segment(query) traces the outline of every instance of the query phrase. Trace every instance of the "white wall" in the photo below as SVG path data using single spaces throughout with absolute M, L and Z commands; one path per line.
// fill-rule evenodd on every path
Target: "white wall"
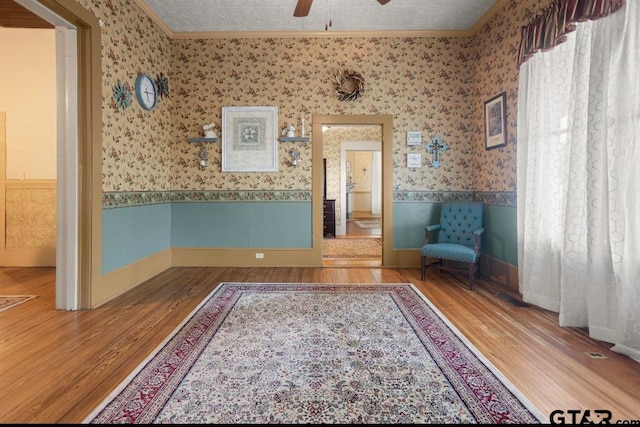
M 0 28 L 0 111 L 6 111 L 6 133 L 7 179 L 56 179 L 56 62 L 55 29 L 46 29 Z

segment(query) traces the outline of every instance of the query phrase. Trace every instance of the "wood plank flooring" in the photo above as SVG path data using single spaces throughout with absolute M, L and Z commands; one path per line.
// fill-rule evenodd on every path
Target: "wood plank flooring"
M 480 280 L 473 291 L 468 290 L 463 277 L 431 271 L 425 281 L 420 281 L 420 269 L 364 268 L 216 268 L 198 267 L 169 269 L 99 308 L 72 312 L 55 309 L 55 270 L 50 268 L 0 268 L 0 294 L 38 294 L 36 298 L 0 313 L 0 423 L 79 423 L 153 351 L 203 299 L 221 282 L 413 283 L 541 412 L 606 409 L 612 412 L 613 420 L 640 420 L 640 364 L 609 350 L 610 345 L 592 340 L 580 329 L 558 327 L 557 315 L 534 307 L 521 307 L 497 295 L 505 290 Z M 607 359 L 591 359 L 586 352 L 599 352 Z

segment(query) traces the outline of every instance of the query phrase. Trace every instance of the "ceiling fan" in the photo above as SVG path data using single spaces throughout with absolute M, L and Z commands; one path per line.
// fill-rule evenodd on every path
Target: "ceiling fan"
M 293 14 L 294 17 L 304 17 L 308 15 L 313 0 L 298 0 Z M 386 4 L 391 0 L 376 0 L 382 5 Z

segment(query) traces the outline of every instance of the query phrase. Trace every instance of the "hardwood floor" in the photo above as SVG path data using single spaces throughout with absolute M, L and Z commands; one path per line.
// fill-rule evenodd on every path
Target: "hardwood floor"
M 355 223 L 356 220 L 364 220 L 366 221 L 371 220 L 380 219 L 380 215 L 373 215 L 365 213 L 358 213 L 354 218 L 346 220 L 346 234 L 342 236 L 338 236 L 338 238 L 349 238 L 376 237 L 381 237 L 381 228 L 362 228 L 358 227 Z
M 592 340 L 580 329 L 558 327 L 557 315 L 534 307 L 521 307 L 497 295 L 505 290 L 480 280 L 473 291 L 468 290 L 463 278 L 444 273 L 430 272 L 426 281 L 420 281 L 420 269 L 360 268 L 216 268 L 171 268 L 97 309 L 71 312 L 55 309 L 55 270 L 50 268 L 0 268 L 0 295 L 37 294 L 37 298 L 0 313 L 0 423 L 79 423 L 153 351 L 220 282 L 413 283 L 484 355 L 495 366 L 545 415 L 559 408 L 565 411 L 602 409 L 612 411 L 613 420 L 640 420 L 640 364 L 609 350 L 610 345 Z M 606 359 L 592 359 L 586 352 L 600 352 Z

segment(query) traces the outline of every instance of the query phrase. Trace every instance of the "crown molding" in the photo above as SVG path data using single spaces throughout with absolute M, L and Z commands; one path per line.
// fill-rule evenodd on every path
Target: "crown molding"
M 150 8 L 144 0 L 134 0 L 135 4 L 136 4 L 141 8 L 143 12 L 149 16 L 160 28 L 168 37 L 172 39 L 175 38 L 175 34 L 159 16 Z
M 170 39 L 217 39 L 240 38 L 433 38 L 456 37 L 472 37 L 507 4 L 508 0 L 497 0 L 494 4 L 470 30 L 422 30 L 400 31 L 219 31 L 197 32 L 174 32 L 167 25 L 147 4 L 144 0 L 133 0 L 161 29 Z
M 233 38 L 413 38 L 428 37 L 432 38 L 441 37 L 468 37 L 472 35 L 469 31 L 419 31 L 416 30 L 412 31 L 249 31 L 243 32 L 239 31 L 211 32 L 177 32 L 173 33 L 173 39 L 202 39 Z
M 497 0 L 494 4 L 478 21 L 469 31 L 470 35 L 474 35 L 491 19 L 500 11 L 501 11 L 508 2 L 508 0 Z

